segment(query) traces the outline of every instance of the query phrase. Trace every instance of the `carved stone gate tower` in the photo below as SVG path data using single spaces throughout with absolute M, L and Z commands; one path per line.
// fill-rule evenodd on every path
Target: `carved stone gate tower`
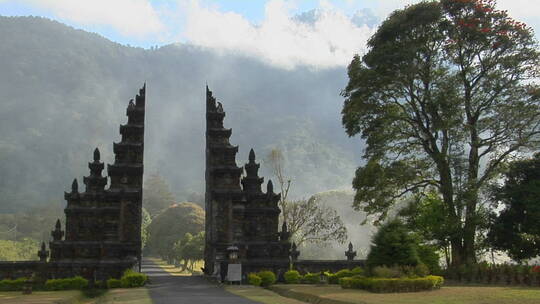
M 231 146 L 229 139 L 233 130 L 224 128 L 223 122 L 225 115 L 222 104 L 216 101 L 207 86 L 206 91 L 206 169 L 205 176 L 206 182 L 205 201 L 206 219 L 205 270 L 206 274 L 213 274 L 216 263 L 227 261 L 227 248 L 233 245 L 239 247 L 239 259 L 244 266 L 243 270 L 267 267 L 278 262 L 282 264 L 288 262 L 290 245 L 286 224 L 282 226 L 282 231 L 278 232 L 278 218 L 280 211 L 278 204 L 281 195 L 273 193 L 272 181 L 268 181 L 266 194 L 261 191 L 262 178 L 258 176 L 259 165 L 255 161 L 255 152 L 251 150 L 249 156 L 249 161 L 244 168 L 236 166 L 237 146 Z M 244 169 L 246 174 L 243 178 Z

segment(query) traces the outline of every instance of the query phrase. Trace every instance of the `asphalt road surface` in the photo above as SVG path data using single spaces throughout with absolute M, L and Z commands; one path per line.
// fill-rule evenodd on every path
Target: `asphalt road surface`
M 143 260 L 142 268 L 142 272 L 146 273 L 149 277 L 150 283 L 146 285 L 154 304 L 247 304 L 255 304 L 259 303 L 232 294 L 227 292 L 220 287 L 206 281 L 203 277 L 197 276 L 174 276 L 164 270 L 156 264 L 149 260 Z

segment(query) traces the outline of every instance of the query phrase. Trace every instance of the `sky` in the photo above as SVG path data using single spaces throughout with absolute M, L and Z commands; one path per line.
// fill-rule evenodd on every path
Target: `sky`
M 419 1 L 414 0 L 246 0 L 41 0 L 0 0 L 0 16 L 40 16 L 52 19 L 86 31 L 97 33 L 113 41 L 126 45 L 148 48 L 175 43 L 190 44 L 219 50 L 223 52 L 235 52 L 258 58 L 269 64 L 288 69 L 303 65 L 319 68 L 330 68 L 346 66 L 354 54 L 364 52 L 366 42 L 380 23 L 394 10 Z M 510 16 L 531 26 L 536 32 L 540 33 L 540 0 L 498 0 L 498 8 L 508 10 Z

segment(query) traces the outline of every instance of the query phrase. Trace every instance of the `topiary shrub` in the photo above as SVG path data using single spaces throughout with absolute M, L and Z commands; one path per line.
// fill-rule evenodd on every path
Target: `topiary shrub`
M 249 273 L 248 276 L 248 282 L 250 285 L 259 286 L 261 285 L 262 281 L 261 277 L 259 276 L 255 273 Z
M 54 279 L 50 279 L 46 281 L 44 286 L 45 290 L 57 291 L 60 290 L 83 289 L 88 287 L 88 281 L 80 276 L 75 276 L 77 277 L 70 278 Z
M 297 284 L 301 282 L 302 277 L 298 271 L 294 270 L 290 270 L 284 273 L 284 275 L 285 283 L 290 284 Z
M 121 285 L 123 288 L 127 288 L 140 287 L 144 286 L 148 278 L 147 275 L 142 273 L 136 272 L 130 269 L 129 269 L 124 272 L 124 273 L 120 280 L 121 281 Z
M 303 276 L 302 282 L 306 284 L 316 284 L 320 283 L 320 273 L 308 273 Z
M 275 283 L 276 282 L 276 278 L 275 274 L 271 271 L 267 271 L 261 271 L 257 274 L 261 279 L 262 280 L 260 285 L 264 287 L 267 287 Z
M 359 266 L 356 267 L 351 270 L 351 271 L 353 275 L 365 275 L 365 272 L 363 268 Z
M 17 278 L 19 279 L 12 280 L 8 279 L 0 280 L 0 291 L 21 291 L 23 288 L 25 284 L 28 279 L 26 278 Z
M 107 280 L 106 283 L 107 288 L 111 289 L 114 288 L 121 288 L 122 286 L 121 280 L 112 278 L 111 278 Z

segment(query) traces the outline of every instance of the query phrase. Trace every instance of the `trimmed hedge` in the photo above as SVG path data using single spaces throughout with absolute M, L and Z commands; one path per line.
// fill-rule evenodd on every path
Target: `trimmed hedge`
M 28 278 L 17 278 L 19 279 L 12 280 L 8 279 L 0 280 L 0 291 L 21 291 L 23 288 Z
M 444 281 L 443 277 L 437 276 L 428 276 L 421 278 L 369 278 L 357 276 L 356 277 L 342 278 L 339 281 L 342 288 L 347 289 L 362 289 L 377 293 L 406 292 L 413 292 L 438 289 L 443 285 Z
M 107 288 L 111 289 L 112 288 L 120 288 L 122 287 L 122 283 L 120 279 L 117 279 L 111 278 L 107 280 L 106 283 Z
M 82 289 L 88 287 L 88 280 L 87 280 L 80 276 L 75 276 L 77 277 L 70 278 L 54 279 L 50 279 L 46 281 L 44 286 L 45 290 L 57 291 L 58 290 Z
M 144 286 L 148 279 L 147 275 L 142 273 L 136 272 L 130 269 L 129 269 L 124 272 L 124 273 L 120 280 L 122 288 L 129 288 L 140 287 Z
M 267 287 L 275 283 L 276 281 L 276 275 L 271 271 L 261 271 L 257 274 L 261 279 L 261 286 L 266 287 Z
M 261 285 L 262 281 L 261 277 L 259 276 L 255 273 L 249 273 L 248 276 L 248 282 L 250 285 L 259 286 Z
M 301 282 L 302 277 L 298 271 L 294 270 L 290 270 L 284 273 L 284 279 L 287 284 L 297 284 Z
M 320 282 L 320 277 L 321 273 L 309 273 L 309 272 L 303 276 L 302 283 L 309 284 L 319 284 Z

